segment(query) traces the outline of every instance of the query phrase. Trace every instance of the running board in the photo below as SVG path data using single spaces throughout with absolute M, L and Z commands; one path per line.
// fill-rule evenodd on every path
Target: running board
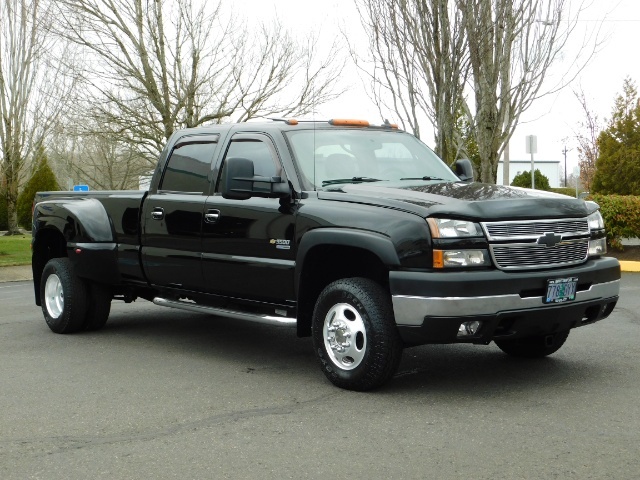
M 212 314 L 230 318 L 255 322 L 270 325 L 291 326 L 295 326 L 297 322 L 297 318 L 282 317 L 248 313 L 212 307 L 197 304 L 178 301 L 155 297 L 152 302 L 159 306 L 175 308 L 202 313 Z

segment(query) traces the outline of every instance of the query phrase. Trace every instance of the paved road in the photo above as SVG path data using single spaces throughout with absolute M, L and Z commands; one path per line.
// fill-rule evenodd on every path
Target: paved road
M 640 274 L 624 274 L 622 300 L 613 315 L 602 323 L 574 331 L 562 351 L 543 361 L 513 361 L 494 346 L 429 346 L 406 350 L 399 374 L 385 389 L 365 394 L 342 391 L 330 385 L 316 366 L 309 339 L 297 339 L 292 331 L 165 309 L 140 301 L 132 305 L 115 304 L 108 324 L 101 332 L 64 336 L 50 333 L 33 301 L 30 283 L 0 284 L 0 479 L 230 478 L 539 479 L 636 479 L 640 474 Z

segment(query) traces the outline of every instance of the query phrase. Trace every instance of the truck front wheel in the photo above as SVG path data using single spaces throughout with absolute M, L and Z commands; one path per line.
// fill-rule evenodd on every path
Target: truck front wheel
M 402 344 L 395 326 L 393 312 L 388 292 L 375 282 L 365 278 L 346 278 L 331 283 L 321 292 L 316 303 L 313 315 L 312 334 L 314 347 L 324 373 L 333 384 L 339 387 L 351 390 L 364 391 L 381 385 L 391 378 L 396 371 L 402 354 Z
M 548 335 L 528 337 L 516 340 L 496 340 L 495 343 L 502 351 L 514 357 L 531 358 L 539 358 L 547 356 L 554 353 L 561 348 L 567 339 L 569 334 L 569 330 L 567 330 Z
M 44 268 L 40 283 L 40 291 L 42 310 L 47 324 L 54 333 L 72 333 L 82 329 L 84 325 L 87 308 L 86 298 L 87 294 L 85 283 L 74 274 L 72 265 L 68 258 L 55 258 L 48 261 Z

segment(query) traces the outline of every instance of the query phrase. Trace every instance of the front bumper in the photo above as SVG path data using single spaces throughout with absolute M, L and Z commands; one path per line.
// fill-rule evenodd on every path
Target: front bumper
M 407 345 L 431 343 L 453 343 L 457 342 L 488 343 L 492 340 L 504 338 L 512 339 L 536 335 L 543 335 L 592 323 L 607 317 L 615 306 L 619 296 L 620 266 L 616 259 L 606 257 L 589 261 L 582 265 L 574 267 L 533 272 L 506 272 L 498 270 L 427 272 L 390 272 L 390 283 L 395 319 L 401 336 Z M 543 304 L 547 279 L 578 276 L 578 289 L 575 301 L 559 304 Z M 461 323 L 475 320 L 481 321 L 482 325 L 475 335 L 458 337 L 458 329 Z

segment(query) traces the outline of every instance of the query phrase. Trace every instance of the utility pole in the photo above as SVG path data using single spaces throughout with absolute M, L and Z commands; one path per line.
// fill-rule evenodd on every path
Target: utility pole
M 569 149 L 567 149 L 566 144 L 561 152 L 564 154 L 564 186 L 566 189 L 567 185 L 567 152 L 571 150 Z
M 537 136 L 533 135 L 526 136 L 526 153 L 529 153 L 531 156 L 531 188 L 535 190 L 534 167 L 535 169 L 534 160 L 534 154 L 537 153 Z
M 507 141 L 504 148 L 503 153 L 503 185 L 508 186 L 510 183 L 510 176 L 509 167 L 510 157 L 509 146 L 509 142 Z
M 507 139 L 503 153 L 503 185 L 507 186 L 510 185 L 510 168 L 509 164 L 510 160 L 509 141 Z M 506 103 L 505 122 L 505 130 L 507 130 L 509 119 L 510 107 L 510 103 L 508 102 Z

